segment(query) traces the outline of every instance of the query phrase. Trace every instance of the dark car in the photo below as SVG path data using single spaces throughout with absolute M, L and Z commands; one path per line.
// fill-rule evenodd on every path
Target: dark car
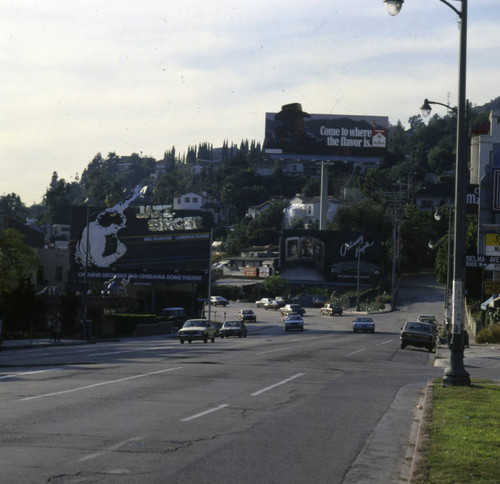
M 256 322 L 256 315 L 253 310 L 247 309 L 243 309 L 241 310 L 240 310 L 238 315 L 240 319 L 244 322 L 248 321 L 249 322 Z
M 232 336 L 238 336 L 239 338 L 247 336 L 247 329 L 243 321 L 225 321 L 220 331 L 220 337 L 222 338 Z
M 285 316 L 291 313 L 297 313 L 301 315 L 302 316 L 306 313 L 305 309 L 299 304 L 288 304 L 281 308 L 280 309 L 281 314 Z
M 429 323 L 416 321 L 417 322 L 409 321 L 411 322 L 406 322 L 401 331 L 400 340 L 402 349 L 409 345 L 419 347 L 423 347 L 427 348 L 429 352 L 432 352 L 436 344 L 436 334 L 433 325 Z

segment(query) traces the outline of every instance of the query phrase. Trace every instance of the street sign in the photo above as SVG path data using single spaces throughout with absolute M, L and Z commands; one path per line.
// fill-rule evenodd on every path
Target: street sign
M 484 281 L 484 292 L 486 295 L 499 294 L 500 294 L 500 281 Z
M 494 256 L 472 255 L 466 255 L 466 267 L 477 268 L 482 268 L 487 270 L 496 271 L 500 271 L 500 256 Z

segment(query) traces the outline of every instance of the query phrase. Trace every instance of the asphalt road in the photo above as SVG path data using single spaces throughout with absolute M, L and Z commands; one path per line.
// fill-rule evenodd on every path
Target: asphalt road
M 403 322 L 423 313 L 443 314 L 442 289 L 424 278 L 403 284 L 398 312 L 373 315 L 376 325 L 376 334 L 353 334 L 351 324 L 354 314 L 345 313 L 340 317 L 321 317 L 318 309 L 307 309 L 304 332 L 285 332 L 279 313 L 255 308 L 259 321 L 248 324 L 249 336 L 181 345 L 175 338 L 156 337 L 71 347 L 67 346 L 0 352 L 0 460 L 3 482 L 30 483 L 117 482 L 136 483 L 286 483 L 398 482 L 402 476 L 418 392 L 425 387 L 427 381 L 443 373 L 432 365 L 433 355 L 420 348 L 399 349 L 399 330 Z M 219 320 L 234 318 L 240 308 L 254 307 L 232 302 L 227 308 L 214 309 L 211 314 Z M 392 423 L 387 417 L 395 406 L 401 407 Z M 388 435 L 380 439 L 381 421 Z M 403 392 L 407 399 L 397 400 Z

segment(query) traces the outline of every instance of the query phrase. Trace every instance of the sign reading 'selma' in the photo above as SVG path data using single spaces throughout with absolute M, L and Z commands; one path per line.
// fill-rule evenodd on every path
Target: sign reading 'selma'
M 388 117 L 378 116 L 334 115 L 316 114 L 309 114 L 303 111 L 300 103 L 293 103 L 282 106 L 280 113 L 266 113 L 266 129 L 264 145 L 265 152 L 272 156 L 287 155 L 301 155 L 302 159 L 312 158 L 326 160 L 355 161 L 359 160 L 376 162 L 381 160 L 384 156 L 387 144 L 387 137 Z
M 206 270 L 208 266 L 211 216 L 203 212 L 181 211 L 173 212 L 171 205 L 148 205 L 134 204 L 140 193 L 142 187 L 137 187 L 131 195 L 111 208 L 102 208 L 72 207 L 71 232 L 71 259 L 80 277 L 85 269 L 88 275 L 108 277 L 110 272 L 119 272 L 130 278 L 151 279 L 157 273 L 159 280 L 163 278 L 160 274 L 190 274 Z M 143 277 L 147 273 L 152 277 Z

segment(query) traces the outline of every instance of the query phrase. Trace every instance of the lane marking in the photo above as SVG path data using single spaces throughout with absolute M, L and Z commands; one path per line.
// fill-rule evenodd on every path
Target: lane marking
M 357 350 L 346 355 L 346 357 L 348 357 L 361 352 L 366 350 L 366 348 L 362 348 L 362 349 Z
M 292 348 L 289 346 L 287 347 L 277 349 L 269 350 L 263 352 L 259 352 L 255 354 L 257 355 L 261 355 L 276 352 L 282 351 Z
M 33 400 L 42 398 L 70 393 L 106 385 L 118 383 L 135 379 L 177 370 L 183 367 L 177 367 L 136 375 L 115 380 L 107 381 L 66 390 L 44 394 L 39 395 L 35 396 L 22 398 L 21 401 Z
M 295 375 L 282 381 L 275 384 L 262 389 L 258 391 L 251 394 L 251 396 L 257 396 L 267 391 L 272 389 L 289 382 L 301 376 L 305 375 L 305 373 L 299 373 Z
M 134 437 L 118 443 L 111 446 L 103 450 L 84 456 L 77 460 L 77 462 L 82 462 L 90 460 L 97 458 L 106 454 L 117 450 L 127 445 L 132 442 L 145 439 L 145 436 L 137 436 L 139 437 Z
M 217 411 L 228 406 L 228 404 L 223 404 L 219 406 L 199 413 L 182 419 L 180 420 L 185 422 L 196 419 L 203 416 Z
M 1 376 L 0 379 L 4 379 L 13 378 L 21 376 L 36 374 L 48 372 L 53 371 L 60 371 L 63 369 L 61 368 L 55 368 L 51 369 L 37 370 L 26 372 L 22 372 L 5 375 Z
M 379 343 L 381 345 L 392 343 L 394 340 L 389 340 Z

